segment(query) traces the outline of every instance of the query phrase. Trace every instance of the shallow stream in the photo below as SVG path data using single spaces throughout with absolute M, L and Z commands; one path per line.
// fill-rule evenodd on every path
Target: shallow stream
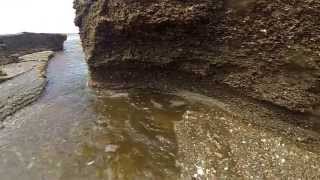
M 224 179 L 240 177 L 267 177 L 272 178 L 274 174 L 292 170 L 299 167 L 305 161 L 313 166 L 309 173 L 302 168 L 301 172 L 313 175 L 320 174 L 319 163 L 319 155 L 301 150 L 295 145 L 285 139 L 243 123 L 227 113 L 203 103 L 180 96 L 149 89 L 136 89 L 117 91 L 106 90 L 102 91 L 94 90 L 87 86 L 89 76 L 78 36 L 71 34 L 65 44 L 65 51 L 57 53 L 48 66 L 48 85 L 42 97 L 36 102 L 20 111 L 5 121 L 5 129 L 0 131 L 0 180 L 80 180 L 117 179 L 121 180 L 160 179 L 179 179 L 181 173 L 187 174 L 193 170 L 186 167 L 195 168 L 194 177 L 201 177 L 207 173 L 211 175 L 207 179 L 215 178 L 215 173 Z M 199 130 L 189 129 L 199 126 Z M 188 175 L 182 179 L 192 179 Z M 199 99 L 205 103 L 208 99 Z M 217 122 L 207 124 L 210 120 Z M 203 118 L 203 123 L 197 123 Z M 270 172 L 263 172 L 270 168 Z M 180 129 L 176 130 L 177 123 Z M 188 154 L 197 155 L 188 157 Z
M 180 121 L 185 110 L 192 109 L 192 104 L 187 103 L 184 99 L 180 97 L 151 90 L 136 89 L 123 91 L 108 91 L 100 92 L 91 89 L 87 86 L 88 76 L 87 66 L 84 59 L 79 38 L 75 35 L 70 35 L 65 44 L 65 50 L 56 54 L 49 64 L 48 71 L 48 85 L 44 94 L 37 102 L 20 111 L 8 119 L 5 124 L 6 128 L 0 132 L 0 141 L 1 163 L 0 168 L 1 180 L 19 180 L 54 179 L 69 180 L 91 179 L 176 179 L 179 173 L 175 163 L 175 159 L 177 151 L 177 144 L 174 129 L 174 121 Z

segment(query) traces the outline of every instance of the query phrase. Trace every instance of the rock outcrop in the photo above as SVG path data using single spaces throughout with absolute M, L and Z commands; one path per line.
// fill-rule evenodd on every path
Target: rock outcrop
M 63 50 L 63 44 L 67 37 L 66 35 L 60 34 L 33 33 L 28 33 L 27 32 L 23 33 L 10 35 L 0 35 L 0 65 L 6 64 L 18 61 L 18 57 L 23 55 L 41 51 L 56 51 Z
M 35 101 L 42 93 L 47 83 L 46 74 L 46 68 L 49 61 L 53 56 L 55 51 L 63 50 L 63 44 L 67 37 L 66 35 L 60 34 L 56 34 L 20 33 L 22 34 L 6 35 L 0 35 L 0 91 L 1 93 L 0 98 L 0 127 L 2 127 L 1 122 L 8 116 L 14 113 L 29 104 Z
M 0 93 L 1 91 L 0 100 L 0 125 L 3 120 L 8 116 L 12 114 L 33 102 L 39 98 L 43 91 L 47 83 L 46 75 L 46 70 L 49 60 L 53 57 L 54 53 L 53 51 L 44 51 L 26 55 L 19 57 L 20 61 L 19 63 L 14 63 L 2 66 L 5 72 L 6 72 L 6 76 L 0 77 Z
M 283 107 L 293 111 L 306 112 L 304 111 L 315 112 L 320 105 L 320 30 L 319 26 L 320 18 L 320 1 L 312 0 L 294 0 L 290 1 L 282 0 L 275 1 L 267 0 L 169 0 L 157 0 L 151 1 L 139 0 L 75 0 L 74 6 L 77 12 L 75 23 L 79 27 L 85 53 L 92 72 L 100 81 L 113 75 L 108 73 L 123 70 L 128 73 L 139 72 L 149 73 L 159 70 L 159 74 L 167 71 L 191 74 L 195 79 L 199 78 L 234 89 L 243 95 L 251 97 L 265 103 Z M 134 76 L 129 75 L 124 77 L 130 82 Z M 185 81 L 193 81 L 189 79 Z

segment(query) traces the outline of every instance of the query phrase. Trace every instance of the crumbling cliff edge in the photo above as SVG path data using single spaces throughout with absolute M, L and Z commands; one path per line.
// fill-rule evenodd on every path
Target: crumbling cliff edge
M 206 95 L 201 102 L 214 97 L 214 104 L 229 112 L 234 119 L 230 121 L 226 118 L 213 118 L 220 115 L 213 111 L 206 119 L 207 114 L 188 118 L 175 124 L 175 131 L 177 136 L 178 154 L 176 158 L 181 166 L 181 179 L 198 179 L 197 173 L 204 174 L 209 179 L 259 179 L 292 178 L 311 179 L 319 177 L 319 171 L 314 171 L 319 165 L 317 159 L 312 166 L 310 160 L 298 160 L 301 156 L 293 156 L 299 151 L 319 156 L 320 110 L 320 1 L 308 0 L 183 0 L 75 0 L 74 6 L 77 14 L 75 22 L 79 27 L 83 46 L 90 69 L 93 86 L 106 86 L 113 88 L 145 87 L 172 90 L 190 98 L 190 93 L 180 93 L 186 90 Z M 276 143 L 267 148 L 269 140 L 261 137 L 262 147 L 257 144 L 249 141 L 259 137 L 263 132 L 272 132 L 276 138 L 269 138 Z M 282 146 L 285 138 L 293 144 L 288 151 Z M 287 152 L 278 164 L 279 154 L 275 147 Z M 221 165 L 231 159 L 235 166 L 229 168 Z M 228 123 L 235 127 L 235 131 L 224 130 Z M 245 141 L 234 142 L 235 137 L 242 137 Z M 219 144 L 219 135 L 210 136 L 210 134 L 223 134 Z M 242 153 L 242 157 L 238 158 L 236 152 Z M 248 123 L 245 129 L 240 123 Z M 259 129 L 254 133 L 253 126 Z M 199 169 L 202 165 L 207 170 Z M 226 140 L 229 134 L 231 141 Z M 289 162 L 287 156 L 293 160 Z M 245 135 L 252 132 L 251 136 Z
M 308 112 L 316 114 L 320 105 L 320 31 L 319 26 L 320 2 L 303 0 L 287 1 L 282 0 L 278 1 L 252 0 L 241 1 L 227 0 L 196 0 L 180 1 L 176 0 L 136 1 L 76 0 L 74 6 L 77 11 L 76 25 L 80 27 L 82 42 L 95 84 L 102 81 L 122 81 L 129 84 L 151 77 L 145 85 L 150 84 L 166 74 L 173 74 L 174 78 L 188 74 L 189 79 L 182 78 L 178 83 L 182 84 L 188 81 L 206 81 L 208 85 L 212 87 L 219 85 L 235 91 L 244 96 L 250 97 L 264 103 L 287 109 L 296 112 Z

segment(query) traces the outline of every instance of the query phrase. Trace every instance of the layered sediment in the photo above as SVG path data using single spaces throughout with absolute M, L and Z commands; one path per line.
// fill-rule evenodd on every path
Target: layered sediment
M 20 33 L 22 34 L 6 35 L 1 35 L 0 38 L 0 112 L 0 128 L 2 122 L 7 116 L 11 115 L 25 106 L 33 102 L 42 94 L 47 82 L 45 72 L 46 74 L 46 68 L 49 61 L 53 56 L 55 51 L 63 50 L 63 44 L 66 39 L 66 35 L 57 34 Z
M 42 51 L 58 51 L 63 50 L 63 42 L 66 40 L 67 36 L 62 34 L 57 34 L 35 33 L 29 33 L 25 32 L 25 33 L 6 35 L 0 35 L 0 65 L 8 64 L 19 61 L 19 57 L 24 55 Z
M 7 76 L 3 77 L 4 82 L 0 83 L 0 93 L 1 91 L 0 100 L 0 124 L 7 116 L 11 115 L 20 109 L 36 100 L 42 93 L 44 89 L 47 82 L 45 74 L 47 65 L 49 60 L 53 57 L 54 51 L 44 51 L 26 55 L 21 57 L 19 63 L 5 65 L 3 69 L 7 72 Z
M 130 83 L 139 73 L 143 76 L 162 76 L 166 71 L 176 75 L 191 74 L 193 78 L 184 81 L 191 81 L 197 79 L 207 79 L 210 84 L 218 84 L 232 89 L 242 94 L 266 103 L 285 108 L 292 111 L 316 113 L 320 100 L 320 33 L 319 26 L 320 2 L 316 1 L 298 0 L 288 2 L 283 0 L 278 1 L 250 0 L 243 1 L 223 0 L 177 1 L 179 0 L 136 1 L 76 0 L 74 6 L 77 11 L 76 24 L 80 29 L 84 50 L 95 81 L 102 81 L 108 79 L 121 78 Z

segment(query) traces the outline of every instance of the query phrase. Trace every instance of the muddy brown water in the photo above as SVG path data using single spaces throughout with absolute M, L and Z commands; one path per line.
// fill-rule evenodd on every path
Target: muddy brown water
M 294 143 L 277 135 L 241 122 L 242 121 L 222 110 L 219 103 L 196 94 L 192 101 L 191 94 L 183 93 L 176 95 L 149 89 L 134 89 L 118 91 L 107 90 L 101 91 L 94 90 L 87 86 L 89 76 L 78 35 L 69 35 L 64 51 L 57 53 L 50 63 L 48 69 L 48 85 L 42 97 L 36 102 L 20 111 L 5 121 L 5 129 L 0 131 L 0 180 L 107 180 L 117 179 L 122 180 L 159 179 L 190 179 L 193 174 L 201 179 L 210 179 L 218 177 L 225 179 L 234 179 L 240 177 L 248 177 L 243 179 L 261 179 L 279 177 L 308 177 L 308 173 L 314 177 L 320 174 L 319 161 L 319 154 L 306 151 L 297 147 Z M 210 174 L 205 178 L 199 177 L 206 173 Z M 217 104 L 217 108 L 209 104 Z
M 0 132 L 0 172 L 1 180 L 14 180 L 59 179 L 63 180 L 80 179 L 161 179 L 165 178 L 176 179 L 180 170 L 175 166 L 175 158 L 177 151 L 177 144 L 172 122 L 181 120 L 183 114 L 189 106 L 183 99 L 176 96 L 158 92 L 139 89 L 118 92 L 112 91 L 98 92 L 87 87 L 88 72 L 78 35 L 70 35 L 65 44 L 65 50 L 56 54 L 49 64 L 48 71 L 48 85 L 42 97 L 35 103 L 23 109 L 5 121 L 5 129 Z

